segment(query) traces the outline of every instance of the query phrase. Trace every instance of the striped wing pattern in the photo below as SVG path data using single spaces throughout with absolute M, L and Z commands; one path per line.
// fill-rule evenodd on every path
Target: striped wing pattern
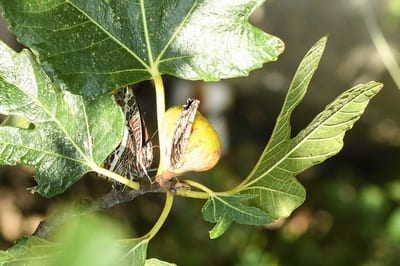
M 184 162 L 183 162 L 182 158 L 187 146 L 189 139 L 190 135 L 192 132 L 192 127 L 196 114 L 196 112 L 199 106 L 200 102 L 199 100 L 189 98 L 186 103 L 183 107 L 179 117 L 178 117 L 175 130 L 174 131 L 173 140 L 171 150 L 171 156 L 170 160 L 171 162 L 171 166 L 176 169 L 182 167 Z
M 151 165 L 153 157 L 152 144 L 149 138 L 147 130 L 133 91 L 132 87 L 126 87 L 118 90 L 114 93 L 115 99 L 122 109 L 126 117 L 126 124 L 122 140 L 118 147 L 108 156 L 104 162 L 104 167 L 120 175 L 133 180 L 146 176 L 148 176 L 147 169 Z

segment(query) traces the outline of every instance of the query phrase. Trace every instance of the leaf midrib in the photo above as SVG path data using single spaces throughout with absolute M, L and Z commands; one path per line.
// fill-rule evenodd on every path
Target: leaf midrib
M 263 45 L 265 46 L 259 45 L 255 45 L 253 46 L 240 47 L 234 48 L 220 49 L 210 50 L 206 52 L 193 53 L 189 54 L 172 57 L 164 58 L 162 60 L 160 55 L 157 59 L 158 64 L 159 63 L 162 63 L 174 60 L 189 58 L 196 57 L 204 56 L 206 55 L 218 53 L 222 53 L 226 51 L 230 52 L 233 54 L 235 53 L 231 51 L 233 51 L 245 49 L 246 50 L 256 48 L 264 48 L 269 46 L 267 45 Z
M 115 36 L 100 24 L 96 20 L 83 10 L 76 5 L 70 0 L 64 0 L 68 3 L 81 13 L 104 32 L 108 37 L 114 41 L 124 49 L 130 54 L 141 64 L 142 64 L 146 71 L 153 75 L 157 75 L 158 70 L 157 66 L 160 64 L 162 56 L 163 56 L 178 34 L 185 24 L 187 20 L 194 10 L 198 3 L 198 0 L 194 1 L 192 6 L 184 18 L 173 33 L 168 41 L 155 60 L 152 52 L 152 48 L 151 41 L 149 35 L 149 31 L 147 25 L 146 11 L 144 3 L 145 0 L 140 0 L 140 5 L 142 16 L 142 20 L 144 31 L 144 35 L 147 49 L 149 64 L 148 64 L 135 53 L 135 52 L 125 45 Z
M 61 123 L 46 106 L 41 103 L 38 98 L 37 98 L 32 94 L 28 91 L 23 88 L 20 88 L 19 84 L 17 82 L 15 85 L 15 83 L 4 78 L 5 80 L 11 84 L 12 84 L 24 93 L 36 103 L 43 111 L 49 115 L 50 121 L 53 121 L 58 127 L 63 132 L 70 142 L 82 157 L 85 161 L 86 166 L 87 165 L 93 160 L 88 159 L 85 154 L 75 142 L 69 134 L 67 130 L 63 127 Z M 85 110 L 85 121 L 89 121 L 88 120 Z M 90 138 L 86 140 L 90 142 Z M 90 132 L 87 133 L 90 134 Z
M 98 27 L 107 35 L 119 45 L 122 47 L 136 59 L 140 63 L 149 71 L 150 67 L 134 52 L 121 42 L 113 35 L 108 31 L 92 17 L 87 13 L 85 11 L 81 9 L 71 1 L 69 0 L 64 0 L 71 5 L 77 10 L 80 12 L 86 17 L 93 23 Z M 141 0 L 142 3 L 143 0 Z
M 195 0 L 192 6 L 182 21 L 178 26 L 174 32 L 169 40 L 161 51 L 159 55 L 156 60 L 157 64 L 161 63 L 161 62 L 169 60 L 173 60 L 173 58 L 171 59 L 165 59 L 161 60 L 162 57 L 173 41 L 178 35 L 178 34 L 183 27 L 185 23 L 189 17 L 192 13 L 196 6 L 197 6 L 198 2 L 199 1 Z
M 30 150 L 45 154 L 51 155 L 52 156 L 66 159 L 72 161 L 74 161 L 87 166 L 90 167 L 89 163 L 87 161 L 83 160 L 81 160 L 70 157 L 65 156 L 61 154 L 57 153 L 50 152 L 47 150 L 40 149 L 22 144 L 18 144 L 6 142 L 1 142 L 2 145 L 11 146 L 15 146 L 23 148 L 27 150 Z
M 35 96 L 31 94 L 27 91 L 22 88 L 21 87 L 21 91 L 25 92 L 31 99 L 37 103 L 40 108 L 41 106 L 43 110 L 48 114 L 52 121 L 56 122 L 55 123 L 61 130 L 66 136 L 70 142 L 82 157 L 87 163 L 93 161 L 86 157 L 85 153 L 84 153 L 69 134 L 67 130 L 63 127 L 61 123 L 46 106 L 41 103 Z M 89 121 L 86 115 L 86 111 L 84 111 L 85 121 Z M 90 143 L 90 138 L 86 140 Z M 89 131 L 88 134 L 90 134 Z M 88 128 L 88 123 L 87 126 Z
M 289 151 L 284 156 L 268 169 L 268 170 L 258 177 L 244 185 L 239 189 L 240 191 L 244 190 L 248 188 L 253 184 L 258 182 L 259 181 L 271 172 L 284 161 L 295 151 L 306 141 L 307 141 L 309 137 L 322 127 L 322 126 L 326 124 L 324 123 L 329 120 L 336 115 L 343 109 L 353 102 L 354 100 L 362 95 L 364 95 L 368 92 L 372 90 L 374 90 L 377 85 L 378 84 L 376 84 L 369 89 L 364 91 L 360 94 L 355 95 L 352 99 L 347 101 L 347 103 L 343 105 L 340 109 L 337 110 L 320 123 L 314 130 L 310 131 L 310 133 L 304 136 L 305 137 L 301 140 Z M 289 141 L 288 146 L 293 140 L 297 138 L 295 137 L 296 138 L 289 139 Z
M 121 261 L 127 257 L 128 255 L 133 254 L 135 254 L 133 253 L 141 247 L 141 246 L 146 245 L 148 244 L 149 240 L 148 238 L 143 238 L 145 239 L 142 239 L 135 245 L 130 249 L 129 250 L 125 255 L 121 257 L 120 261 Z
M 238 208 L 232 205 L 226 201 L 224 201 L 220 196 L 219 198 L 216 194 L 213 198 L 214 198 L 218 200 L 224 204 L 225 205 L 229 207 L 234 210 L 247 215 L 252 217 L 256 217 L 257 218 L 262 219 L 262 217 L 255 215 L 251 213 Z M 240 201 L 239 204 L 241 204 Z M 232 216 L 231 218 L 233 219 Z M 216 209 L 215 207 L 214 209 Z M 215 214 L 215 211 L 214 212 Z

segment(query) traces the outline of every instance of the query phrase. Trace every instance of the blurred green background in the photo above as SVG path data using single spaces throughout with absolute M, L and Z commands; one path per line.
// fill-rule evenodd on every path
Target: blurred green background
M 291 79 L 300 61 L 312 44 L 325 35 L 329 35 L 327 48 L 304 101 L 295 111 L 292 123 L 294 134 L 303 128 L 330 102 L 340 93 L 356 84 L 373 80 L 383 82 L 386 86 L 371 102 L 365 113 L 346 136 L 344 149 L 336 156 L 298 176 L 307 191 L 306 202 L 289 217 L 267 226 L 253 226 L 233 225 L 220 239 L 210 240 L 207 233 L 213 226 L 202 220 L 200 212 L 202 201 L 177 197 L 168 220 L 157 236 L 150 242 L 149 257 L 155 257 L 182 265 L 400 265 L 400 117 L 400 89 L 396 86 L 375 47 L 365 19 L 375 19 L 398 59 L 400 48 L 400 0 L 369 0 L 371 15 L 365 17 L 359 4 L 364 1 L 328 0 L 269 0 L 252 15 L 251 21 L 265 31 L 281 38 L 286 43 L 286 49 L 277 62 L 266 64 L 262 69 L 252 72 L 249 77 L 209 84 L 179 81 L 167 76 L 167 104 L 182 104 L 187 96 L 201 98 L 202 111 L 214 124 L 223 138 L 224 154 L 218 166 L 207 173 L 186 175 L 187 178 L 194 178 L 217 190 L 231 188 L 240 182 L 252 169 L 267 142 Z M 96 197 L 110 190 L 110 185 L 92 175 L 85 176 L 64 194 L 52 199 L 44 199 L 25 190 L 34 185 L 32 169 L 25 167 L 0 167 L 0 249 L 11 247 L 14 240 L 25 234 L 32 234 L 39 222 L 51 208 L 61 202 Z M 147 232 L 158 217 L 163 205 L 163 195 L 146 195 L 131 202 L 114 207 L 107 213 L 125 223 L 137 236 Z M 144 82 L 138 86 L 137 93 L 151 133 L 155 131 L 153 92 L 149 83 Z M 0 21 L 0 38 L 18 50 L 22 48 L 7 31 L 6 22 Z

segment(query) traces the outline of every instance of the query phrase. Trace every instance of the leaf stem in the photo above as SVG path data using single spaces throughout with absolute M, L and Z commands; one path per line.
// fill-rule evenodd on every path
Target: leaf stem
M 245 188 L 246 188 L 248 181 L 249 183 L 248 177 L 246 177 L 241 183 L 237 185 L 233 188 L 220 193 L 216 193 L 219 194 L 228 195 L 232 195 L 237 194 Z M 249 177 L 251 174 L 250 172 Z M 257 166 L 258 165 L 254 166 L 257 167 Z M 254 169 L 253 170 L 254 172 Z
M 199 189 L 205 192 L 209 195 L 215 194 L 216 193 L 204 185 L 195 181 L 191 180 L 183 180 L 184 183 L 188 184 L 188 185 Z
M 162 78 L 160 74 L 158 74 L 153 76 L 155 89 L 156 95 L 157 118 L 157 122 L 158 130 L 161 130 L 161 125 L 165 111 L 165 99 L 164 86 Z M 160 145 L 162 145 L 160 138 L 159 141 Z M 159 138 L 161 134 L 159 132 Z
M 135 190 L 139 190 L 140 186 L 140 183 L 135 181 L 130 180 L 109 170 L 106 169 L 98 166 L 96 165 L 91 165 L 91 166 L 93 170 L 94 171 L 100 174 L 110 178 L 131 188 Z
M 181 196 L 193 198 L 202 199 L 207 199 L 211 196 L 215 195 L 216 194 L 224 194 L 224 192 L 221 193 L 213 191 L 204 185 L 195 181 L 191 180 L 183 180 L 183 182 L 192 187 L 194 187 L 203 191 L 205 192 L 197 191 L 192 191 L 187 189 L 181 188 L 176 191 L 176 194 Z
M 172 207 L 174 196 L 170 191 L 167 191 L 166 194 L 166 198 L 164 207 L 157 221 L 153 227 L 148 233 L 141 237 L 139 238 L 142 239 L 147 239 L 149 240 L 153 238 L 158 232 L 164 223 Z
M 203 199 L 208 199 L 210 195 L 210 194 L 206 192 L 197 191 L 193 191 L 186 189 L 182 188 L 178 188 L 175 194 L 181 196 L 190 198 Z
M 241 186 L 239 185 L 233 189 L 225 191 L 219 192 L 217 192 L 213 191 L 204 185 L 195 181 L 191 180 L 183 180 L 184 183 L 188 184 L 188 185 L 199 189 L 205 192 L 203 192 L 186 190 L 184 189 L 179 189 L 176 194 L 182 196 L 193 198 L 203 199 L 207 199 L 211 196 L 218 195 L 229 195 L 236 194 L 241 190 Z
M 155 90 L 156 96 L 156 104 L 158 135 L 159 139 L 160 155 L 159 165 L 157 173 L 157 175 L 160 173 L 161 167 L 160 167 L 163 163 L 163 155 L 162 151 L 164 151 L 164 144 L 161 139 L 162 134 L 161 129 L 162 131 L 162 124 L 163 118 L 165 111 L 165 97 L 164 86 L 162 78 L 160 73 L 156 72 L 153 76 Z

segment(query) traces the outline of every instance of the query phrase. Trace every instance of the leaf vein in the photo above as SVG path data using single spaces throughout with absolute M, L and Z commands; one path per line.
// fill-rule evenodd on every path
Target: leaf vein
M 302 197 L 295 194 L 293 194 L 280 190 L 273 189 L 268 187 L 258 186 L 251 186 L 253 187 L 248 187 L 241 189 L 241 191 L 250 190 L 264 190 L 270 192 L 271 192 L 271 198 L 274 194 L 282 194 L 290 196 L 295 198 L 302 199 Z
M 198 1 L 196 1 L 198 0 L 194 1 L 192 6 L 191 8 L 178 26 L 174 32 L 171 36 L 171 37 L 166 44 L 160 53 L 156 60 L 156 62 L 162 63 L 161 62 L 164 60 L 161 60 L 162 57 L 173 41 L 174 40 L 175 40 L 178 35 L 178 34 L 183 27 L 185 23 L 189 17 L 192 13 Z
M 44 154 L 47 154 L 56 157 L 62 158 L 68 160 L 77 162 L 84 165 L 89 166 L 89 165 L 86 160 L 81 160 L 70 157 L 65 156 L 61 154 L 52 152 L 45 150 L 29 146 L 22 144 L 17 144 L 5 142 L 0 142 L 0 143 L 5 146 L 20 147 L 26 150 L 30 150 Z M 23 154 L 20 158 L 24 156 Z
M 149 70 L 150 68 L 137 54 L 130 49 L 118 39 L 118 38 L 111 34 L 111 32 L 110 32 L 100 24 L 93 18 L 87 13 L 69 0 L 64 0 L 67 2 L 77 10 L 85 16 L 93 23 L 98 27 L 106 34 L 115 42 L 123 48 L 130 54 L 141 64 L 147 69 Z
M 294 152 L 306 141 L 307 141 L 308 137 L 312 135 L 318 130 L 322 127 L 324 126 L 325 122 L 332 118 L 333 117 L 339 112 L 347 107 L 347 105 L 351 104 L 356 98 L 363 96 L 365 97 L 366 92 L 362 94 L 353 95 L 355 96 L 351 99 L 348 99 L 345 104 L 344 104 L 339 108 L 333 112 L 328 116 L 317 126 L 305 135 L 304 135 L 302 139 L 299 140 L 297 144 L 292 147 L 290 151 L 288 151 L 285 155 L 269 168 L 266 172 L 262 174 L 258 177 L 252 180 L 243 186 L 240 190 L 242 190 L 248 187 L 257 182 L 271 172 L 275 167 L 279 165 L 285 160 Z M 290 140 L 290 142 L 293 142 L 299 135 L 296 136 L 296 137 Z M 376 87 L 373 87 L 368 90 L 372 90 Z

